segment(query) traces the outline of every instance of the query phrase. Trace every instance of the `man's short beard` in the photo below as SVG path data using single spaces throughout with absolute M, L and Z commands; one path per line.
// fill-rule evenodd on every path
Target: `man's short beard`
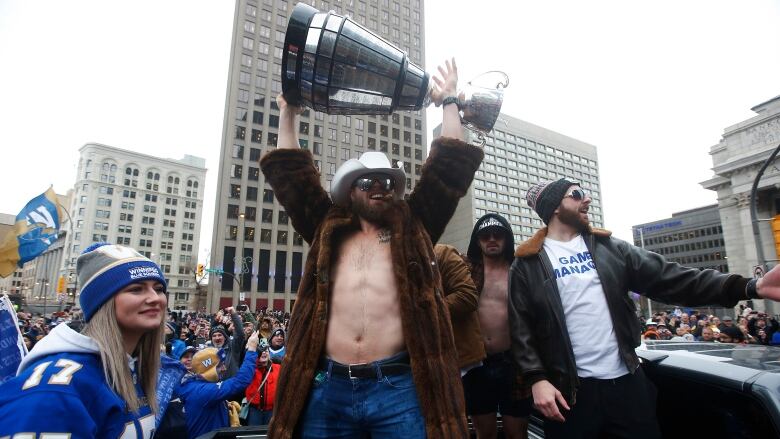
M 363 219 L 371 223 L 378 224 L 385 224 L 387 220 L 386 214 L 392 206 L 392 202 L 386 202 L 377 206 L 370 206 L 370 199 L 364 201 L 362 198 L 353 198 L 351 207 L 354 214 Z
M 566 209 L 561 206 L 559 210 L 558 217 L 559 221 L 564 224 L 574 228 L 580 232 L 584 232 L 588 230 L 589 226 L 589 220 L 581 218 L 579 210 L 572 210 Z

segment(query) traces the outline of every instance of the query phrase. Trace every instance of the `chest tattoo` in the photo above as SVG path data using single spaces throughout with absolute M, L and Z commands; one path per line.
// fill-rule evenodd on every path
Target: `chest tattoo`
M 383 229 L 379 231 L 377 235 L 379 243 L 382 244 L 390 242 L 391 236 L 391 231 L 388 229 Z

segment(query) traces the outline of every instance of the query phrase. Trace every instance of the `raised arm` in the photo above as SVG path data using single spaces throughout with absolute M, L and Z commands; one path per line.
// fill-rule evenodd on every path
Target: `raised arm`
M 440 66 L 438 68 L 441 78 L 435 76 L 432 78 L 435 85 L 432 94 L 432 99 L 436 106 L 440 106 L 445 98 L 452 97 L 458 98 L 457 84 L 458 78 L 457 66 L 454 57 L 450 60 L 445 60 L 446 69 Z M 454 102 L 443 106 L 443 115 L 441 136 L 464 140 L 463 131 L 458 107 Z
M 289 106 L 281 93 L 275 98 L 280 111 L 279 124 L 279 129 L 277 143 L 277 147 L 283 149 L 300 149 L 298 133 L 296 128 L 299 117 L 304 108 L 290 105 Z
M 299 147 L 296 125 L 301 108 L 288 106 L 281 94 L 277 99 L 280 109 L 280 121 L 277 148 L 264 155 L 260 161 L 260 166 L 267 182 L 271 185 L 278 200 L 288 214 L 295 230 L 310 244 L 313 240 L 315 231 L 332 204 L 320 181 L 320 174 L 315 166 L 310 152 Z

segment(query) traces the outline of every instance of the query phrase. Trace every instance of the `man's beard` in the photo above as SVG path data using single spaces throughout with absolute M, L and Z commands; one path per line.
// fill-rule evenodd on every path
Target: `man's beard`
M 352 212 L 359 217 L 362 218 L 371 223 L 378 224 L 385 224 L 387 221 L 386 214 L 390 209 L 393 203 L 389 201 L 372 206 L 369 199 L 357 198 L 357 197 L 352 200 Z
M 588 230 L 589 226 L 589 222 L 588 218 L 584 219 L 580 216 L 580 212 L 577 210 L 570 210 L 565 208 L 561 205 L 558 215 L 558 219 L 564 224 L 574 228 L 580 232 L 584 232 Z

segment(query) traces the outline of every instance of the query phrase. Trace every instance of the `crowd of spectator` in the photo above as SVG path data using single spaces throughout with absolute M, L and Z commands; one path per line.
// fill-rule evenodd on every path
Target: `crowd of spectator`
M 773 345 L 780 345 L 780 324 L 777 319 L 762 312 L 745 308 L 736 316 L 725 314 L 720 317 L 693 310 L 689 313 L 675 310 L 677 312 L 657 312 L 649 319 L 641 318 L 643 326 L 643 339 L 652 340 L 691 341 L 748 344 Z
M 227 401 L 243 402 L 248 405 L 240 425 L 266 425 L 272 416 L 277 382 L 285 352 L 286 329 L 290 318 L 290 312 L 265 309 L 255 312 L 227 308 L 211 314 L 205 312 L 169 313 L 166 325 L 164 345 L 160 347 L 167 356 L 180 362 L 187 369 L 189 376 L 208 373 L 193 366 L 193 359 L 205 355 L 221 355 L 219 362 L 220 372 L 216 377 L 222 382 L 230 382 L 230 394 L 218 393 L 220 408 Z M 725 314 L 718 316 L 695 310 L 684 312 L 679 310 L 655 312 L 651 319 L 640 317 L 644 339 L 698 342 L 780 345 L 780 324 L 776 318 L 746 307 L 736 316 Z M 20 310 L 17 315 L 25 344 L 29 350 L 58 324 L 66 324 L 79 331 L 83 324 L 81 312 L 67 308 L 46 316 Z M 252 373 L 246 372 L 239 378 L 240 366 L 245 363 L 248 345 L 255 331 L 259 340 L 256 354 L 251 357 Z M 185 405 L 172 404 L 169 411 L 175 413 Z M 211 412 L 222 414 L 221 408 Z M 209 428 L 214 425 L 207 425 L 202 428 Z

